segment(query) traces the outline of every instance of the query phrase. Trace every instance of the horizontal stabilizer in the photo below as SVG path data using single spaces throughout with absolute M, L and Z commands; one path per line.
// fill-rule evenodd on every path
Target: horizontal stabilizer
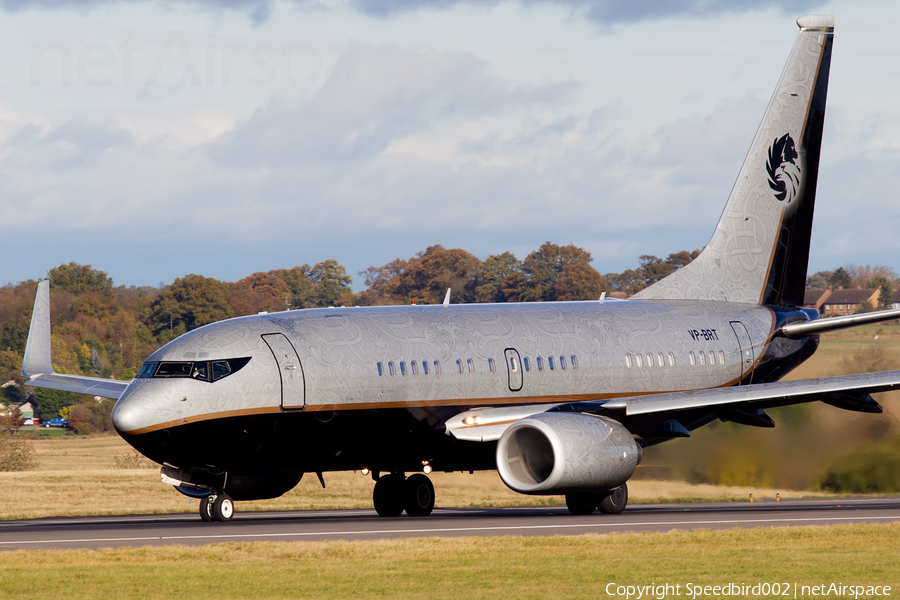
M 25 385 L 118 399 L 130 382 L 107 379 L 56 373 L 53 368 L 51 358 L 50 305 L 49 296 L 49 280 L 39 281 L 22 367 L 22 376 L 29 378 Z
M 887 310 L 819 319 L 809 321 L 785 324 L 775 334 L 791 339 L 799 339 L 812 335 L 865 325 L 883 322 L 900 318 L 900 309 Z

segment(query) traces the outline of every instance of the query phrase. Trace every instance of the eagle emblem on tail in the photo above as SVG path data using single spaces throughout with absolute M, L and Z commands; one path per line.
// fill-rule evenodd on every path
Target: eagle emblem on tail
M 776 200 L 790 202 L 798 194 L 800 183 L 800 168 L 796 161 L 799 156 L 793 140 L 789 134 L 785 135 L 775 140 L 768 152 L 768 159 L 766 165 L 769 186 L 773 190 Z

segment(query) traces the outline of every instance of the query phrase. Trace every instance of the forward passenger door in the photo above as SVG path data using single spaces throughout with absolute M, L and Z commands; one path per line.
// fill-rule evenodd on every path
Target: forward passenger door
M 299 358 L 293 346 L 286 336 L 282 334 L 265 334 L 261 336 L 270 349 L 278 365 L 281 384 L 281 405 L 283 409 L 305 409 L 305 387 L 303 371 Z

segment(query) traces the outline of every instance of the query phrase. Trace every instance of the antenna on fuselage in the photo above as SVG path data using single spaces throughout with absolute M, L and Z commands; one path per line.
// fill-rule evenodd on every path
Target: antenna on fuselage
M 450 300 L 451 288 L 448 288 L 443 302 L 443 306 L 445 307 L 449 306 Z
M 606 291 L 602 292 L 599 299 L 599 303 L 603 304 L 606 296 Z

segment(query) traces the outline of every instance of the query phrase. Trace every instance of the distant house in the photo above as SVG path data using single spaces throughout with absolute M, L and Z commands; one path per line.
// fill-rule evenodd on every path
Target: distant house
M 34 418 L 34 410 L 33 406 L 30 402 L 26 402 L 18 406 L 20 413 L 22 418 Z
M 840 288 L 833 291 L 827 299 L 822 303 L 820 312 L 831 316 L 836 315 L 847 315 L 852 314 L 857 311 L 862 303 L 868 301 L 873 308 L 877 308 L 880 291 L 880 287 L 876 289 L 844 289 Z
M 832 292 L 831 286 L 825 289 L 807 288 L 804 295 L 804 307 L 809 308 L 814 308 L 821 312 L 821 306 L 830 296 Z
M 899 290 L 892 292 L 892 308 L 895 309 L 900 309 L 900 290 Z

